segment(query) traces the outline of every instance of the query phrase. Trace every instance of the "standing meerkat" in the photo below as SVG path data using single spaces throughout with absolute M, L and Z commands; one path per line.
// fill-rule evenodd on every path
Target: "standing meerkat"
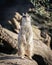
M 23 14 L 22 19 L 21 27 L 18 37 L 18 55 L 22 58 L 24 58 L 26 56 L 30 59 L 32 59 L 33 51 L 33 45 L 34 47 L 33 42 L 33 33 L 31 23 L 31 16 L 30 16 L 27 14 Z

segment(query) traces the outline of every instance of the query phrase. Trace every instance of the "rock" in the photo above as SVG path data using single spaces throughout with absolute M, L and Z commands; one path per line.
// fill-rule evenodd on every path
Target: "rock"
M 26 58 L 22 59 L 19 57 L 11 55 L 11 57 L 9 54 L 8 56 L 4 56 L 0 57 L 0 65 L 38 65 L 36 61 L 27 59 Z

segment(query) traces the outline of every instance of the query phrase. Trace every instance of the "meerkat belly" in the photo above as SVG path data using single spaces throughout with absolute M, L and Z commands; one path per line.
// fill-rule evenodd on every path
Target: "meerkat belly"
M 31 32 L 28 26 L 27 28 L 26 26 L 25 30 L 25 34 L 27 43 L 28 43 L 29 37 L 31 34 L 30 35 Z

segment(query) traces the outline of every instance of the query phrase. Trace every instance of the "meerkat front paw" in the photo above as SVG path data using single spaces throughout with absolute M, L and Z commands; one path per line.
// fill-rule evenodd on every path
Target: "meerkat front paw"
M 26 58 L 24 57 L 26 56 L 21 56 L 22 59 Z
M 33 57 L 29 56 L 29 59 L 32 60 L 32 58 Z

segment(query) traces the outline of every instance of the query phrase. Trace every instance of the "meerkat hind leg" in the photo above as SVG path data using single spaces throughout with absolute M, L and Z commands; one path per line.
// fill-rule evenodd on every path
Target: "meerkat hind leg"
M 19 51 L 19 55 L 22 59 L 23 58 L 25 57 L 25 53 L 24 46 L 22 44 Z
M 26 56 L 28 59 L 32 59 L 31 54 L 32 54 L 29 48 L 27 51 L 26 49 Z
M 28 55 L 29 59 L 32 59 L 32 56 L 30 51 L 29 53 L 29 57 Z

